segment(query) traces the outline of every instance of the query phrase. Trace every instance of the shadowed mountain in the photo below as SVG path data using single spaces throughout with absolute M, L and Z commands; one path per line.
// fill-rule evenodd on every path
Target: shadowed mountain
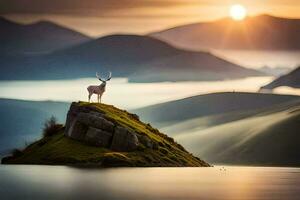
M 289 73 L 278 78 L 273 81 L 265 86 L 264 86 L 260 89 L 273 89 L 277 87 L 283 86 L 287 86 L 295 88 L 300 88 L 300 67 L 297 68 Z
M 56 50 L 76 45 L 83 42 L 90 40 L 89 37 L 77 32 L 72 30 L 47 21 L 41 21 L 36 23 L 25 25 L 19 24 L 8 20 L 0 16 L 0 44 L 1 42 L 0 51 L 1 54 L 30 54 L 47 53 Z
M 0 154 L 11 149 L 15 147 L 21 147 L 25 145 L 25 142 L 30 142 L 40 137 L 40 134 L 43 127 L 43 123 L 53 115 L 57 118 L 59 122 L 65 122 L 65 115 L 69 106 L 69 103 L 56 102 L 46 101 L 41 102 L 37 101 L 28 101 L 5 99 L 0 99 L 0 118 L 1 122 L 0 131 Z
M 1 71 L 0 79 L 64 79 L 71 78 L 90 77 L 94 75 L 96 71 L 102 72 L 111 71 L 115 77 L 128 77 L 132 81 L 150 82 L 163 81 L 212 80 L 218 80 L 240 78 L 251 76 L 258 76 L 264 74 L 255 70 L 244 68 L 217 57 L 209 53 L 188 51 L 175 48 L 166 43 L 148 36 L 126 35 L 112 35 L 93 40 L 64 50 L 57 51 L 49 55 L 41 56 L 30 56 L 24 57 L 6 56 L 3 60 Z
M 201 95 L 154 105 L 134 110 L 133 112 L 138 113 L 143 120 L 152 123 L 160 127 L 164 127 L 201 117 L 205 117 L 206 126 L 210 126 L 230 121 L 232 121 L 250 116 L 262 109 L 294 100 L 300 99 L 300 96 L 282 95 L 268 94 L 256 93 L 226 92 L 224 93 L 216 93 Z
M 203 23 L 198 23 L 181 26 L 150 34 L 152 36 L 168 42 L 176 46 L 184 48 L 197 50 L 202 49 L 228 49 L 251 50 L 300 50 L 300 39 L 298 36 L 300 32 L 300 19 L 292 19 L 282 18 L 266 15 L 260 15 L 253 17 L 248 17 L 242 21 L 237 21 L 227 18 L 211 22 Z

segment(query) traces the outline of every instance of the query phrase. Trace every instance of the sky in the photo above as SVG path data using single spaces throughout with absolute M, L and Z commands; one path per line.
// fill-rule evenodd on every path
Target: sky
M 229 7 L 234 4 L 241 4 L 245 6 L 249 15 L 267 14 L 290 18 L 300 18 L 300 0 L 0 0 L 0 15 L 7 17 L 10 19 L 23 23 L 29 23 L 41 20 L 50 20 L 62 25 L 72 28 L 91 36 L 100 36 L 115 33 L 128 33 L 143 34 L 163 29 L 185 24 L 203 21 L 210 21 L 225 17 L 228 17 Z

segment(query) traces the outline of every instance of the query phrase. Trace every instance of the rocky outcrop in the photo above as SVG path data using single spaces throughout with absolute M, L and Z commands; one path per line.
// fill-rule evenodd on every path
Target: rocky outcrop
M 155 146 L 147 136 L 139 136 L 133 131 L 126 128 L 110 119 L 107 118 L 104 113 L 102 113 L 98 110 L 90 106 L 81 106 L 77 103 L 72 103 L 72 104 L 67 115 L 65 134 L 65 136 L 69 137 L 76 140 L 81 141 L 94 146 L 108 148 L 114 151 L 133 151 L 137 149 L 140 143 L 147 148 L 152 148 Z
M 61 126 L 50 134 L 44 134 L 40 140 L 34 142 L 24 149 L 12 151 L 12 154 L 2 159 L 2 164 L 33 164 L 56 165 L 73 165 L 83 167 L 182 167 L 191 167 L 210 166 L 206 162 L 194 156 L 177 143 L 171 138 L 151 126 L 140 121 L 138 116 L 110 105 L 94 103 L 80 102 L 72 103 L 67 115 L 65 127 Z

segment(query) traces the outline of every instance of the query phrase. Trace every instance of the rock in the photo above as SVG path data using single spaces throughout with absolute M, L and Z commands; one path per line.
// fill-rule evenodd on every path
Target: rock
M 139 142 L 137 137 L 135 133 L 131 132 L 125 128 L 121 127 L 122 126 L 117 126 L 115 129 L 111 146 L 111 149 L 115 151 L 133 151 L 137 149 Z
M 95 146 L 104 147 L 108 148 L 110 146 L 113 134 L 111 132 L 107 132 L 102 130 L 91 127 L 90 126 L 86 134 L 85 139 L 85 140 L 87 143 Z
M 145 146 L 147 148 L 151 148 L 152 149 L 153 148 L 153 144 L 149 137 L 145 135 L 139 135 L 138 138 L 139 142 Z
M 88 129 L 88 126 L 87 126 L 80 122 L 76 119 L 71 123 L 71 124 L 69 129 L 67 133 L 66 131 L 66 135 L 74 139 L 82 141 L 83 140 L 84 140 L 86 133 Z
M 117 124 L 117 122 L 105 117 L 104 112 L 99 112 L 91 106 L 83 106 L 78 103 L 72 103 L 72 104 L 68 112 L 66 123 L 65 135 L 71 138 L 87 143 L 87 144 L 99 147 L 109 148 L 116 151 L 133 151 L 137 149 L 139 141 L 137 134 L 120 125 Z M 146 147 L 151 148 L 153 146 L 149 138 L 148 139 L 146 135 L 145 138 L 142 138 Z M 137 119 L 136 115 L 131 117 Z
M 65 129 L 65 134 L 69 132 L 69 129 L 72 123 L 77 117 L 79 114 L 83 113 L 87 113 L 91 115 L 100 116 L 98 117 L 103 116 L 104 113 L 101 111 L 97 110 L 97 109 L 92 107 L 80 106 L 80 104 L 75 102 L 73 102 L 70 107 L 69 111 L 68 111 L 66 120 Z
M 114 124 L 111 122 L 107 120 L 100 115 L 96 115 L 92 113 L 79 113 L 77 117 L 78 120 L 84 124 L 88 126 L 94 127 L 100 129 L 110 132 L 113 132 L 114 130 Z

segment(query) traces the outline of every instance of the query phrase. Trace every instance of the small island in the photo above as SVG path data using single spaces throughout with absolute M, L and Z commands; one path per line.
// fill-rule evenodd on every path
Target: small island
M 119 109 L 113 106 L 104 104 L 80 102 L 73 102 L 68 112 L 65 126 L 61 125 L 55 125 L 48 134 L 44 133 L 43 138 L 27 146 L 24 150 L 20 150 L 7 157 L 2 159 L 2 164 L 28 164 L 51 165 L 67 165 L 89 167 L 207 167 L 211 165 L 194 156 L 177 143 L 174 140 L 151 126 L 140 121 L 138 116 Z

